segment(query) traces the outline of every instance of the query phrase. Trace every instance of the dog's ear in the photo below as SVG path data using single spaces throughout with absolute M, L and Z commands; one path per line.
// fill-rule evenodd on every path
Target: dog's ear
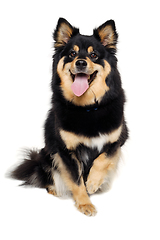
M 115 22 L 112 20 L 110 20 L 106 22 L 100 26 L 96 29 L 94 29 L 94 35 L 97 39 L 101 41 L 102 45 L 103 45 L 107 48 L 114 49 L 116 50 L 116 46 L 118 37 L 118 35 L 116 31 Z
M 56 29 L 54 32 L 53 37 L 55 41 L 55 48 L 57 48 L 65 46 L 65 45 L 70 39 L 70 38 L 79 33 L 79 29 L 76 28 L 71 25 L 67 20 L 63 18 L 59 18 Z

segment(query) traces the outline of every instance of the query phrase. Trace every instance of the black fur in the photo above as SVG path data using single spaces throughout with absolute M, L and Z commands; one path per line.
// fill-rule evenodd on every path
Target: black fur
M 12 172 L 11 177 L 24 181 L 24 185 L 32 185 L 36 187 L 47 188 L 47 186 L 55 184 L 52 175 L 52 171 L 57 168 L 53 160 L 54 154 L 58 153 L 62 159 L 65 166 L 67 168 L 71 175 L 72 180 L 78 184 L 80 184 L 79 179 L 80 179 L 77 161 L 72 157 L 73 151 L 82 168 L 82 174 L 85 182 L 95 159 L 104 151 L 109 156 L 114 154 L 118 147 L 123 145 L 128 137 L 128 132 L 124 117 L 124 110 L 125 96 L 122 88 L 120 75 L 117 69 L 116 47 L 118 35 L 116 31 L 115 24 L 113 20 L 108 21 L 95 30 L 93 36 L 85 36 L 80 34 L 78 29 L 71 26 L 66 20 L 61 18 L 58 22 L 56 29 L 53 35 L 55 42 L 55 53 L 53 57 L 53 71 L 51 87 L 53 92 L 52 101 L 52 106 L 45 124 L 45 145 L 43 149 L 38 152 L 30 151 L 28 158 Z M 94 104 L 79 106 L 68 100 L 63 95 L 61 87 L 61 80 L 57 72 L 57 66 L 60 60 L 64 56 L 64 65 L 73 60 L 69 57 L 70 51 L 74 45 L 78 45 L 80 49 L 79 58 L 82 59 L 86 59 L 86 51 L 89 46 L 93 46 L 96 50 L 99 58 L 92 61 L 104 67 L 104 59 L 108 62 L 111 67 L 111 71 L 105 80 L 108 87 L 109 87 L 109 91 L 105 93 L 101 101 L 99 102 L 95 99 Z M 100 152 L 95 148 L 90 148 L 82 144 L 79 145 L 74 151 L 67 149 L 60 135 L 59 130 L 60 129 L 85 136 L 89 138 L 98 136 L 100 134 L 107 134 L 118 128 L 122 123 L 123 129 L 117 142 L 111 143 L 107 143 Z M 106 25 L 110 26 L 114 34 L 112 42 L 105 46 L 105 42 L 102 44 L 99 32 Z M 59 40 L 59 29 L 61 24 L 65 23 L 73 33 L 67 40 L 68 35 L 64 36 L 64 41 Z M 88 155 L 89 160 L 85 161 L 83 157 L 84 153 Z
M 52 185 L 53 183 L 52 175 L 51 172 L 52 166 L 52 162 L 48 154 L 47 156 L 43 148 L 40 152 L 33 150 L 28 151 L 27 154 L 26 159 L 12 172 L 10 176 L 15 179 L 24 181 L 25 182 L 21 185 L 27 186 L 28 185 L 40 188 L 45 188 L 49 185 Z

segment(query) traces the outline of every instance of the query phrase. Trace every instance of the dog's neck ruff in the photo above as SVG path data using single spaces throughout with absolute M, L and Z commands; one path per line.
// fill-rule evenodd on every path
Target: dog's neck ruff
M 80 112 L 80 111 L 89 113 L 90 112 L 98 111 L 102 106 L 98 106 L 96 103 L 94 106 L 89 106 L 87 107 L 88 106 L 84 107 L 77 106 L 79 107 L 76 106 L 76 109 L 77 107 L 79 112 Z M 75 107 L 75 106 L 68 105 L 67 108 L 70 109 L 74 109 Z

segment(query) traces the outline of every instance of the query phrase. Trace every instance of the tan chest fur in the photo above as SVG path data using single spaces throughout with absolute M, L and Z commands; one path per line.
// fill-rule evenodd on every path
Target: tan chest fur
M 61 129 L 60 132 L 61 137 L 64 142 L 65 142 L 67 149 L 74 150 L 79 144 L 83 144 L 88 147 L 95 148 L 97 148 L 99 152 L 100 152 L 105 144 L 109 143 L 113 143 L 119 139 L 122 130 L 122 126 L 120 126 L 120 127 L 111 132 L 112 133 L 106 134 L 99 134 L 99 136 L 90 138 L 86 137 L 82 135 L 78 135 L 74 133 L 67 131 Z

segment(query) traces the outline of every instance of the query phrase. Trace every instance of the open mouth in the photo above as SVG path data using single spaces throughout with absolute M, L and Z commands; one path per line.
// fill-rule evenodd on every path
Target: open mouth
M 89 86 L 93 81 L 96 77 L 98 71 L 95 71 L 93 74 L 89 75 L 88 75 L 84 73 L 79 73 L 75 74 L 75 75 L 71 73 L 72 79 L 73 79 L 73 83 L 71 87 L 71 88 L 74 94 L 79 97 L 83 95 L 87 90 L 89 87 Z
M 88 84 L 91 84 L 96 77 L 96 76 L 98 72 L 99 71 L 95 71 L 95 72 L 92 73 L 94 74 L 88 75 L 84 73 L 79 73 L 75 75 L 70 72 L 74 83 L 75 77 L 83 78 L 81 79 L 86 78 L 87 78 L 88 82 Z

